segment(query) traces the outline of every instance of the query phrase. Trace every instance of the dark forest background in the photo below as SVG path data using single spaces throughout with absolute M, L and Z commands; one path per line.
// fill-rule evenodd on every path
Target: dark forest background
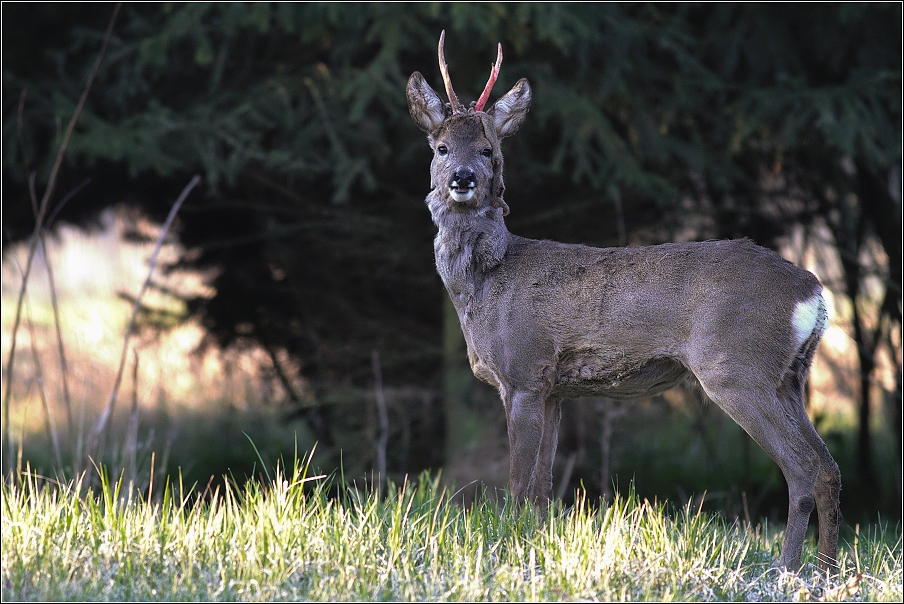
M 160 222 L 195 173 L 204 179 L 178 214 L 177 236 L 187 251 L 178 268 L 215 269 L 215 296 L 187 299 L 183 318 L 200 318 L 213 346 L 261 345 L 285 391 L 284 421 L 297 423 L 330 464 L 342 458 L 352 476 L 373 468 L 375 378 L 387 389 L 390 424 L 385 472 L 392 476 L 442 467 L 460 483 L 478 477 L 505 452 L 501 407 L 493 394 L 470 378 L 459 330 L 432 262 L 433 226 L 423 202 L 429 186 L 429 147 L 408 114 L 404 91 L 408 76 L 417 69 L 439 90 L 436 48 L 440 30 L 446 29 L 446 54 L 459 96 L 476 99 L 501 41 L 505 56 L 494 99 L 526 76 L 535 93 L 528 122 L 505 146 L 509 229 L 519 235 L 604 246 L 747 236 L 771 248 L 794 232 L 816 237 L 840 259 L 841 276 L 830 288 L 853 302 L 852 332 L 861 376 L 854 395 L 858 422 L 852 433 L 826 437 L 843 467 L 847 508 L 900 516 L 902 244 L 901 163 L 901 3 L 534 4 L 124 3 L 60 170 L 51 207 L 73 192 L 54 220 L 89 225 L 110 205 L 128 203 Z M 44 193 L 64 126 L 72 115 L 102 43 L 114 5 L 83 3 L 3 3 L 3 247 L 29 238 L 36 222 L 29 189 Z M 636 474 L 638 491 L 667 496 L 714 487 L 691 479 L 700 466 L 664 444 L 696 451 L 715 461 L 723 449 L 742 451 L 736 465 L 723 463 L 726 499 L 748 507 L 747 492 L 759 493 L 757 513 L 783 515 L 781 477 L 737 429 L 719 422 L 689 394 L 683 415 L 656 400 L 631 412 L 601 400 L 567 406 L 557 476 L 562 494 L 581 484 L 597 493 L 606 492 L 611 440 L 623 434 L 621 488 Z M 877 352 L 884 345 L 896 364 L 897 389 L 876 400 L 873 375 Z M 883 295 L 872 316 L 859 303 L 866 280 L 879 276 Z M 880 412 L 893 438 L 891 456 L 877 456 L 873 426 Z M 872 265 L 877 246 L 887 257 L 887 267 Z M 673 484 L 651 478 L 659 466 Z

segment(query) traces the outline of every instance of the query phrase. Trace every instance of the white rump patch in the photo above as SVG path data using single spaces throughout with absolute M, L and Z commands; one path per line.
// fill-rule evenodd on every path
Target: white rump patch
M 827 319 L 827 313 L 823 297 L 818 292 L 811 297 L 796 304 L 791 319 L 792 327 L 794 328 L 796 339 L 796 347 L 799 348 L 815 331 L 819 336 L 825 331 Z

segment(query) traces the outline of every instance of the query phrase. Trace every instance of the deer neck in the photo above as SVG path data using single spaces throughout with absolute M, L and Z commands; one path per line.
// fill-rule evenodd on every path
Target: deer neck
M 438 231 L 434 241 L 434 247 L 437 270 L 456 305 L 474 296 L 481 288 L 487 274 L 501 263 L 513 237 L 504 224 L 501 207 L 450 208 L 439 196 L 435 189 L 427 198 L 427 203 Z

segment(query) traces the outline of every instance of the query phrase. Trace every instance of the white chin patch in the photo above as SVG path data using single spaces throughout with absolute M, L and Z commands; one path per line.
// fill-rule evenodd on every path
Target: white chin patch
M 824 298 L 818 293 L 805 300 L 797 303 L 793 312 L 791 321 L 797 340 L 797 346 L 800 347 L 815 331 L 821 335 L 825 330 L 827 321 L 827 315 Z
M 469 201 L 473 197 L 475 193 L 476 187 L 472 187 L 463 192 L 456 188 L 450 188 L 450 195 L 453 200 L 460 203 Z

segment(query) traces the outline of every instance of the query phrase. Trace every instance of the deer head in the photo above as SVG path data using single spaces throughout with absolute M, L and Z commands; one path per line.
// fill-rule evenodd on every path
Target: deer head
M 504 203 L 503 159 L 500 140 L 515 133 L 523 122 L 530 107 L 531 91 L 527 80 L 522 78 L 515 86 L 488 109 L 484 110 L 502 63 L 502 49 L 499 43 L 496 63 L 492 66 L 490 76 L 481 96 L 466 109 L 459 100 L 453 89 L 444 57 L 444 30 L 440 37 L 438 51 L 440 68 L 449 102 L 444 103 L 419 72 L 414 72 L 409 79 L 406 92 L 411 116 L 420 129 L 428 135 L 428 141 L 434 154 L 431 166 L 431 186 L 434 196 L 451 209 L 474 210 L 485 208 L 500 208 L 503 215 L 508 214 L 508 206 Z

